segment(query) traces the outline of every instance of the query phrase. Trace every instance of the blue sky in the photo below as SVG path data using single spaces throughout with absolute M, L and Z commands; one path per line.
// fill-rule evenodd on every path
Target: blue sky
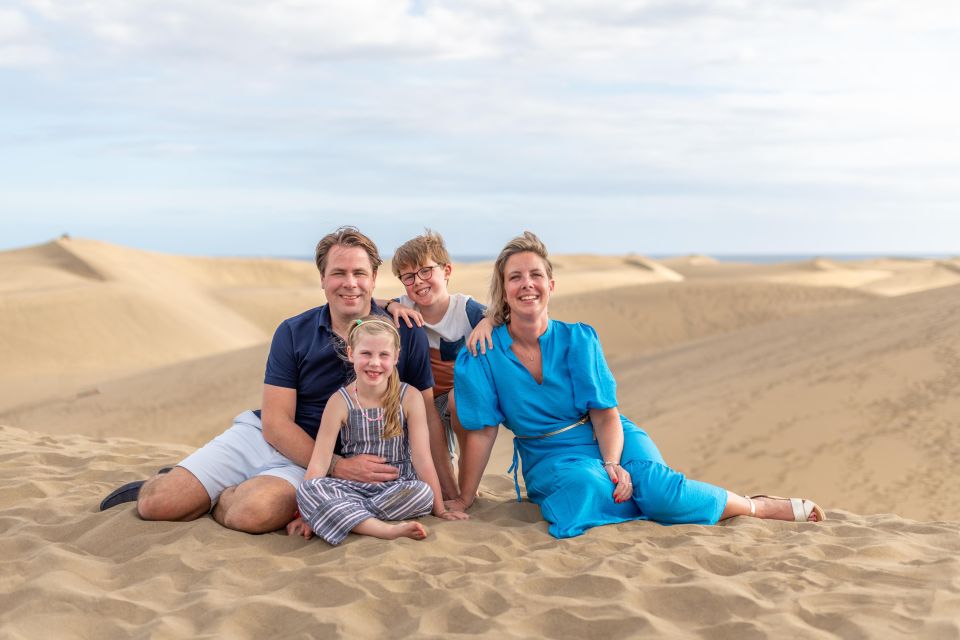
M 444 233 L 454 254 L 491 254 L 520 230 L 533 229 L 557 252 L 728 253 L 960 253 L 960 5 L 950 0 L 773 2 L 765 0 L 602 2 L 386 1 L 6 0 L 0 14 L 0 249 L 44 242 L 64 232 L 152 250 L 209 255 L 309 255 L 317 237 L 341 224 L 355 224 L 375 238 L 386 253 L 427 225 Z

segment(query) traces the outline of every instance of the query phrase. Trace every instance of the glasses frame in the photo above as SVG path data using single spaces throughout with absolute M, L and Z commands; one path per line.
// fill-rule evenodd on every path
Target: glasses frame
M 426 266 L 414 271 L 401 274 L 399 276 L 400 282 L 406 286 L 414 285 L 418 276 L 423 281 L 427 280 L 432 276 L 432 272 L 436 269 L 446 266 L 442 264 L 434 264 L 436 265 Z

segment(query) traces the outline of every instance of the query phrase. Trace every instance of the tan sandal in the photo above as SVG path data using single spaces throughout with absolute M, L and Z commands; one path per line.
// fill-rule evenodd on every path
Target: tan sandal
M 821 507 L 814 502 L 810 500 L 795 498 L 787 498 L 778 496 L 766 495 L 755 495 L 753 496 L 744 496 L 750 501 L 751 511 L 751 516 L 755 516 L 756 511 L 753 499 L 764 498 L 775 500 L 788 500 L 791 505 L 795 522 L 808 522 L 810 514 L 816 514 L 818 523 L 826 520 L 825 512 Z

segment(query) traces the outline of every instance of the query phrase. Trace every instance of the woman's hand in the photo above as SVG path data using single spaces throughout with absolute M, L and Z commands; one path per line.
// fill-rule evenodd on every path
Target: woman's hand
M 483 318 L 474 328 L 466 341 L 466 345 L 471 355 L 476 356 L 478 351 L 478 342 L 480 353 L 485 354 L 488 348 L 493 349 L 492 335 L 493 325 L 491 321 L 487 318 Z
M 453 521 L 456 520 L 466 520 L 471 519 L 469 515 L 461 511 L 451 510 L 445 510 L 433 514 L 437 517 L 441 519 Z
M 393 317 L 395 326 L 399 329 L 401 318 L 409 328 L 413 328 L 414 324 L 418 327 L 422 327 L 424 323 L 422 315 L 417 311 L 402 304 L 394 301 L 390 306 L 389 312 Z
M 444 501 L 445 508 L 449 511 L 465 512 L 469 507 L 463 499 L 459 497 L 452 499 Z
M 623 467 L 617 464 L 605 465 L 604 467 L 615 486 L 613 497 L 616 503 L 623 502 L 631 498 L 633 494 L 633 487 L 631 475 Z

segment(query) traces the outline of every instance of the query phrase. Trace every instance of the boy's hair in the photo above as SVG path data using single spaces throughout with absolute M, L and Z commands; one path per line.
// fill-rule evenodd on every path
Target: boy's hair
M 402 267 L 416 267 L 424 264 L 431 258 L 441 265 L 450 264 L 450 257 L 442 237 L 439 233 L 427 228 L 423 234 L 407 241 L 395 250 L 391 265 L 393 274 L 399 278 Z
M 318 242 L 315 252 L 315 262 L 321 275 L 324 276 L 328 253 L 334 246 L 355 247 L 361 248 L 367 253 L 370 260 L 373 274 L 375 274 L 382 263 L 378 250 L 374 242 L 356 228 L 351 226 L 343 226 L 325 236 Z
M 553 279 L 553 267 L 548 257 L 546 246 L 536 235 L 529 231 L 525 231 L 522 235 L 514 238 L 507 243 L 496 259 L 495 265 L 490 287 L 490 303 L 486 314 L 495 327 L 504 324 L 510 320 L 510 309 L 506 301 L 505 288 L 505 266 L 508 259 L 517 253 L 530 252 L 540 257 L 544 265 L 548 279 Z
M 400 416 L 401 399 L 400 394 L 400 381 L 397 368 L 395 365 L 388 381 L 383 400 L 384 423 L 382 439 L 387 439 L 402 435 L 403 431 L 403 426 Z M 369 315 L 353 322 L 348 333 L 347 342 L 353 351 L 359 339 L 365 335 L 388 335 L 392 337 L 397 356 L 400 351 L 400 337 L 398 331 L 392 323 L 377 315 Z

